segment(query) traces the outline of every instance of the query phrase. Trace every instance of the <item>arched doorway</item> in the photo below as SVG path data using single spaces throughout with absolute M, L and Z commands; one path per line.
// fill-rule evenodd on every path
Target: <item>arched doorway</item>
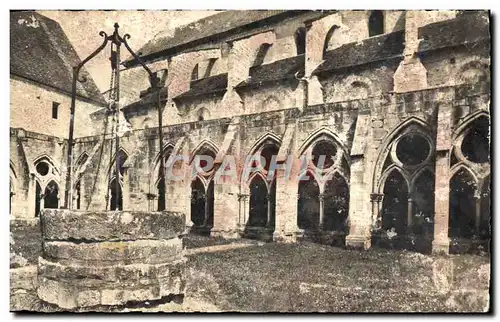
M 297 224 L 300 229 L 309 230 L 315 230 L 318 228 L 320 211 L 319 196 L 320 192 L 318 184 L 313 175 L 308 171 L 305 176 L 302 176 L 299 182 L 298 195 L 298 199 Z

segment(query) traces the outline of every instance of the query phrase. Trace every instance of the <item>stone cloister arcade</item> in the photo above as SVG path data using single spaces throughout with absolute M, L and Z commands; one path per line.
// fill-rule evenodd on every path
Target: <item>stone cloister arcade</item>
M 370 198 L 372 207 L 372 243 L 376 244 L 380 241 L 398 240 L 409 247 L 415 243 L 423 245 L 420 249 L 428 249 L 437 235 L 436 229 L 446 230 L 451 241 L 450 251 L 461 252 L 460 244 L 466 241 L 480 243 L 487 242 L 491 236 L 490 219 L 490 189 L 489 114 L 482 109 L 462 119 L 453 132 L 451 148 L 448 158 L 448 178 L 436 177 L 436 126 L 431 126 L 418 117 L 409 117 L 384 137 L 374 164 Z M 350 231 L 350 158 L 349 154 L 334 133 L 328 130 L 314 131 L 293 154 L 302 158 L 297 183 L 297 206 L 295 218 L 298 236 L 320 234 L 337 236 L 343 240 Z M 266 165 L 245 177 L 240 172 L 238 201 L 240 230 L 243 236 L 272 240 L 277 218 L 283 214 L 277 208 L 276 193 L 279 182 L 268 166 L 282 153 L 282 138 L 272 133 L 266 133 L 245 154 L 244 162 L 254 162 L 262 157 Z M 209 234 L 218 215 L 213 205 L 219 191 L 214 183 L 216 167 L 201 156 L 208 156 L 214 161 L 220 154 L 219 148 L 210 140 L 204 140 L 191 151 L 187 163 L 190 172 L 189 193 L 190 202 L 189 215 L 193 232 Z M 60 166 L 49 156 L 42 155 L 33 160 L 34 174 L 30 184 L 33 207 L 33 216 L 37 217 L 42 208 L 57 208 L 61 206 Z M 109 209 L 127 209 L 128 164 L 129 154 L 123 149 L 119 150 L 120 171 L 117 177 L 114 162 L 108 165 L 106 204 Z M 169 209 L 168 196 L 174 189 L 159 178 L 159 155 L 156 155 L 149 185 L 154 197 L 149 199 L 152 211 Z M 76 210 L 83 208 L 83 188 L 89 181 L 83 181 L 90 154 L 84 152 L 76 160 L 73 198 Z M 449 215 L 445 227 L 436 223 L 435 200 L 448 199 Z M 15 201 L 19 182 L 17 168 L 10 162 L 10 205 Z M 175 144 L 167 143 L 164 147 L 164 159 L 167 166 L 175 150 Z M 435 185 L 444 183 L 450 188 L 447 196 L 438 194 Z M 120 180 L 120 190 L 116 191 L 116 180 Z

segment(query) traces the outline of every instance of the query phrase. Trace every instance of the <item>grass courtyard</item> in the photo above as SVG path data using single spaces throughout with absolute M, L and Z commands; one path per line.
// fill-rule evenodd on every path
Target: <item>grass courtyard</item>
M 248 247 L 232 249 L 226 244 L 227 250 L 195 253 L 189 256 L 186 297 L 187 311 L 287 312 L 483 312 L 489 310 L 489 285 L 490 257 L 474 255 L 431 256 L 405 251 L 386 250 L 374 248 L 367 251 L 349 250 L 310 243 L 284 244 L 252 242 Z M 199 237 L 195 242 L 187 242 L 192 247 L 201 247 L 203 242 Z M 210 246 L 229 243 L 207 239 L 206 244 Z

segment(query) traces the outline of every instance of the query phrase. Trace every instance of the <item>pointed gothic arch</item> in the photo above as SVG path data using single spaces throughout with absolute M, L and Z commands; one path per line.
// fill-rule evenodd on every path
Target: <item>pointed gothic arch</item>
M 261 148 L 264 143 L 269 142 L 269 143 L 273 142 L 280 147 L 282 143 L 282 139 L 276 133 L 269 131 L 260 136 L 255 142 L 249 149 L 247 154 L 245 155 L 249 156 L 254 154 Z
M 325 127 L 323 127 L 318 129 L 309 135 L 307 139 L 301 144 L 298 150 L 298 155 L 303 155 L 307 149 L 317 141 L 323 137 L 326 139 L 329 137 L 337 146 L 341 148 L 343 153 L 346 157 L 350 156 L 345 147 L 342 143 L 342 141 L 335 132 Z
M 336 32 L 339 28 L 339 26 L 335 25 L 333 25 L 326 34 L 323 47 L 323 59 L 325 54 L 328 50 L 329 44 L 332 38 Z
M 422 119 L 412 116 L 402 122 L 383 138 L 381 144 L 378 149 L 379 153 L 376 160 L 373 175 L 372 188 L 376 193 L 375 189 L 380 186 L 381 177 L 386 170 L 383 169 L 388 157 L 391 153 L 390 147 L 395 143 L 397 138 L 403 136 L 405 132 L 410 132 L 417 133 L 425 137 L 429 141 L 433 141 L 429 138 L 431 131 L 431 126 Z

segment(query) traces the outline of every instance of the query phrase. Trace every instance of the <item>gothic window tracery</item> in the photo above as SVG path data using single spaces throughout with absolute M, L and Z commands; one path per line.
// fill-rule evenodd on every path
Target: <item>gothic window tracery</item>
M 450 180 L 449 237 L 459 239 L 464 238 L 468 239 L 476 238 L 487 240 L 491 237 L 490 220 L 491 215 L 490 202 L 490 132 L 489 117 L 479 114 L 477 118 L 472 118 L 469 122 L 462 126 L 462 130 L 456 138 L 450 156 L 451 176 Z
M 35 160 L 34 165 L 35 171 L 34 176 L 35 174 L 35 217 L 39 217 L 41 209 L 48 208 L 58 209 L 59 205 L 59 183 L 60 175 L 59 171 L 52 160 L 47 156 L 42 156 Z
M 127 161 L 128 157 L 127 153 L 124 150 L 120 149 L 118 153 L 118 175 L 117 173 L 115 164 L 116 160 L 114 157 L 110 166 L 108 188 L 109 210 L 123 210 L 123 177 L 125 173 L 125 162 Z M 117 179 L 118 181 L 118 187 L 117 184 Z
M 193 223 L 196 230 L 201 228 L 200 233 L 209 233 L 209 229 L 213 227 L 214 211 L 214 184 L 213 180 L 214 170 L 214 163 L 217 153 L 217 149 L 207 142 L 203 142 L 193 153 L 190 162 L 192 169 L 191 198 L 191 220 Z
M 300 229 L 309 230 L 318 230 L 334 232 L 344 234 L 348 233 L 348 226 L 349 190 L 348 186 L 349 168 L 344 151 L 340 145 L 334 138 L 329 135 L 320 133 L 313 138 L 303 153 L 303 161 L 299 183 L 298 194 L 298 205 L 297 224 Z
M 249 215 L 245 227 L 246 233 L 255 228 L 264 228 L 274 232 L 275 227 L 276 183 L 276 169 L 270 166 L 276 161 L 280 147 L 280 143 L 272 137 L 264 138 L 250 153 L 247 161 L 252 163 L 247 166 L 258 170 L 253 172 L 244 184 L 248 190 L 249 196 Z
M 433 142 L 427 131 L 416 124 L 410 124 L 397 135 L 387 147 L 388 153 L 385 157 L 379 181 L 378 192 L 381 198 L 373 198 L 372 200 L 375 211 L 375 231 L 381 230 L 387 234 L 420 236 L 429 240 L 433 238 L 434 216 L 434 157 L 434 147 Z

